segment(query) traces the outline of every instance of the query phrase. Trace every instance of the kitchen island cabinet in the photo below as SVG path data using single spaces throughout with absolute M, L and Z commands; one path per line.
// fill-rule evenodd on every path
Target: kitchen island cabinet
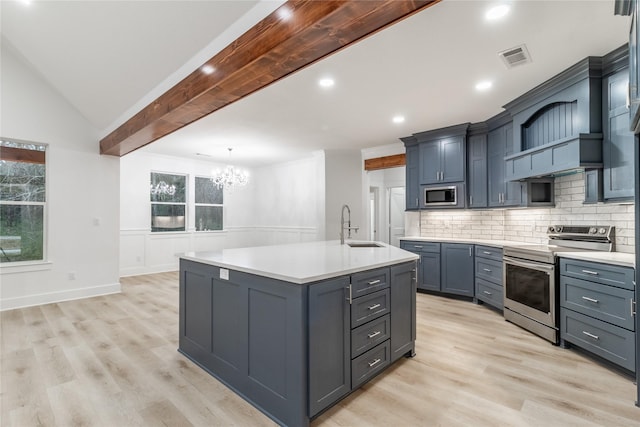
M 311 419 L 388 367 L 402 356 L 413 356 L 415 347 L 415 307 L 416 255 L 385 244 L 374 247 L 350 247 L 333 241 L 254 248 L 231 249 L 218 252 L 184 254 L 180 261 L 180 314 L 179 351 L 281 425 L 306 426 Z

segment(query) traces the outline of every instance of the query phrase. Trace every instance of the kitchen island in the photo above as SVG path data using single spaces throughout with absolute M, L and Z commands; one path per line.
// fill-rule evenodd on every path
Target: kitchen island
M 307 426 L 310 420 L 404 356 L 413 356 L 415 348 L 415 317 L 416 255 L 389 245 L 352 242 L 325 241 L 286 245 L 230 249 L 214 252 L 185 253 L 180 260 L 179 351 L 218 379 L 279 424 L 293 426 Z

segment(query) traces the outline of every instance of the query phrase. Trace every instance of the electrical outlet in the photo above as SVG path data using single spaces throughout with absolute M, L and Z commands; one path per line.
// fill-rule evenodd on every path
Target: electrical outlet
M 136 258 L 136 262 L 142 262 L 142 258 L 141 256 L 137 256 Z
M 68 280 L 75 280 L 76 278 L 76 273 L 73 271 L 72 271 L 68 273 Z

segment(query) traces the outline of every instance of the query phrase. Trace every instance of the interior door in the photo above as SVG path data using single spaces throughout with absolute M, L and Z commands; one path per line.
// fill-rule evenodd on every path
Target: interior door
M 389 242 L 391 245 L 399 247 L 400 243 L 399 238 L 404 236 L 405 227 L 404 226 L 404 215 L 406 199 L 405 196 L 405 187 L 391 187 L 389 190 Z

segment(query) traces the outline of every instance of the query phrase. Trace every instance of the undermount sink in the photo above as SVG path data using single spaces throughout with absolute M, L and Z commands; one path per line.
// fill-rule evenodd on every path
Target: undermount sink
M 376 248 L 383 247 L 383 246 L 377 243 L 373 242 L 348 242 L 347 245 L 354 248 Z

